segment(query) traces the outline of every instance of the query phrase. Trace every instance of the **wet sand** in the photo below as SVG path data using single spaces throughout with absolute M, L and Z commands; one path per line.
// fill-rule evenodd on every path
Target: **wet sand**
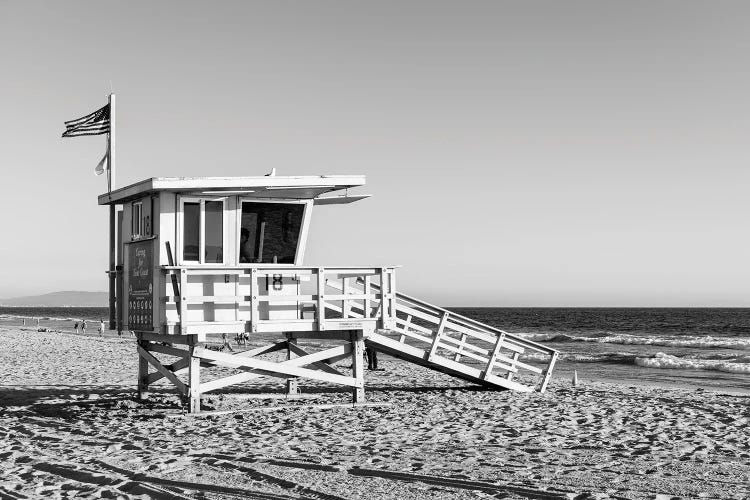
M 383 371 L 366 372 L 368 406 L 352 408 L 350 394 L 343 388 L 300 380 L 300 398 L 264 397 L 283 392 L 284 381 L 265 378 L 206 398 L 202 416 L 187 416 L 178 398 L 165 382 L 156 384 L 148 402 L 135 401 L 136 355 L 133 339 L 26 330 L 0 326 L 0 498 L 247 498 L 270 499 L 307 498 L 327 499 L 344 498 L 750 498 L 750 397 L 697 390 L 586 381 L 573 388 L 569 378 L 554 377 L 546 394 L 485 391 L 448 376 L 382 356 Z M 345 372 L 347 362 L 336 366 Z

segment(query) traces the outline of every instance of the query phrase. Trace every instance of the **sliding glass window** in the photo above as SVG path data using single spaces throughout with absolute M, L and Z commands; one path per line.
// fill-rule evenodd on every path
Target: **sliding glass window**
M 224 263 L 224 200 L 182 199 L 182 260 L 186 262 L 207 263 Z
M 296 256 L 304 212 L 305 205 L 298 203 L 277 203 L 243 202 L 241 214 L 239 242 L 239 263 L 294 263 Z

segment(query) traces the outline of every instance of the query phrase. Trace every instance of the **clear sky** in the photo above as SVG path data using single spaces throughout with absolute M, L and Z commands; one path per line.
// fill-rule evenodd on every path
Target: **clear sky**
M 750 3 L 743 1 L 587 1 L 167 2 L 0 2 L 0 222 L 0 298 L 66 290 L 107 290 L 107 209 L 96 204 L 96 196 L 106 191 L 106 178 L 92 172 L 105 150 L 105 136 L 62 139 L 63 123 L 104 106 L 111 85 L 117 95 L 117 182 L 120 187 L 152 176 L 261 175 L 276 167 L 279 175 L 366 174 L 371 199 L 347 206 L 318 207 L 314 213 L 306 264 L 399 264 L 399 290 L 443 305 L 528 306 L 750 306 L 748 155 L 750 115 Z

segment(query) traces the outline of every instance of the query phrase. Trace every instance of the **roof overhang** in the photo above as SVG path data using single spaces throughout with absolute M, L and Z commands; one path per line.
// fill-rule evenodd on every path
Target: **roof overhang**
M 269 176 L 247 177 L 158 177 L 147 179 L 99 196 L 98 205 L 123 204 L 159 192 L 188 193 L 192 195 L 219 196 L 241 195 L 252 198 L 306 199 L 315 199 L 327 193 L 358 187 L 365 184 L 365 175 L 333 175 L 331 176 Z M 336 196 L 338 203 L 352 202 L 363 197 Z

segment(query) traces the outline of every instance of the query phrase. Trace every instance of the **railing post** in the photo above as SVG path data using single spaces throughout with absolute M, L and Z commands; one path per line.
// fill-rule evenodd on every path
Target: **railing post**
M 428 356 L 428 361 L 432 360 L 436 353 L 439 343 L 439 341 L 449 317 L 450 313 L 446 311 L 444 312 L 439 324 L 437 331 L 436 329 L 435 337 L 431 346 Z
M 179 312 L 180 334 L 185 335 L 187 334 L 187 327 L 186 327 L 188 311 L 186 299 L 186 294 L 188 278 L 187 269 L 181 267 L 180 272 L 180 286 L 179 290 L 180 294 Z
M 392 267 L 389 271 L 390 280 L 389 293 L 390 311 L 389 324 L 388 328 L 391 329 L 395 328 L 395 320 L 397 316 L 396 291 L 396 275 L 395 277 L 396 269 Z
M 371 301 L 369 297 L 371 292 L 370 281 L 370 276 L 366 275 L 364 278 L 364 294 L 367 296 L 364 301 L 364 308 L 363 317 L 366 319 L 370 317 Z
M 386 329 L 388 328 L 387 324 L 388 310 L 387 293 L 388 289 L 386 275 L 386 269 L 381 267 L 380 272 L 380 301 L 381 323 L 381 329 Z
M 347 301 L 346 295 L 348 295 L 350 286 L 349 281 L 345 275 L 342 279 L 342 294 L 345 297 L 342 302 L 342 318 L 345 319 L 349 317 L 350 309 L 350 303 L 348 299 Z
M 544 375 L 541 386 L 539 392 L 544 393 L 549 382 L 551 378 L 552 371 L 558 356 L 558 352 L 553 352 L 550 362 L 547 368 L 544 373 Z
M 250 297 L 251 305 L 250 303 L 251 319 L 250 317 L 251 325 L 251 331 L 256 333 L 258 329 L 259 313 L 259 309 L 258 294 L 259 294 L 257 278 L 257 268 L 251 268 L 250 273 Z
M 321 267 L 322 268 L 318 268 L 318 294 L 317 309 L 318 307 L 317 315 L 318 331 L 325 331 L 325 288 L 326 284 L 325 277 L 325 269 Z
M 497 358 L 503 342 L 506 333 L 501 333 L 498 337 L 495 344 L 493 351 L 489 359 L 483 375 L 483 379 L 487 380 L 492 373 L 492 370 Z
M 234 320 L 239 322 L 240 317 L 239 310 L 240 312 L 240 307 L 242 300 L 239 296 L 240 288 L 240 274 L 238 274 L 233 276 L 234 284 L 234 297 L 235 295 L 234 304 Z

